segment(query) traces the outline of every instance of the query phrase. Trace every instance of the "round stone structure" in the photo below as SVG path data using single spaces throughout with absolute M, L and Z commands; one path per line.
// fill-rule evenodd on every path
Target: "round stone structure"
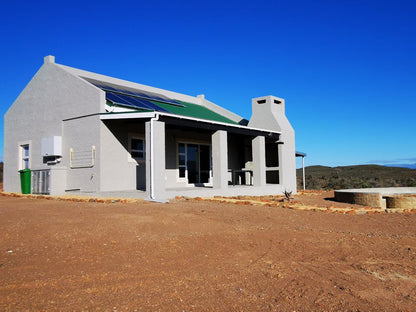
M 389 188 L 374 188 L 352 189 L 335 190 L 335 200 L 337 201 L 373 207 L 390 208 L 412 209 L 416 209 L 416 187 L 391 187 Z
M 386 199 L 386 206 L 387 208 L 391 208 L 412 209 L 416 209 L 416 195 L 394 195 L 392 196 L 387 196 Z

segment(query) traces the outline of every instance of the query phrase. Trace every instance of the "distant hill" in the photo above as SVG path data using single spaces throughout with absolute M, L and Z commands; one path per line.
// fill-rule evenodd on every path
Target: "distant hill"
M 0 162 L 0 183 L 4 182 L 3 181 L 3 162 Z
M 403 167 L 412 169 L 416 169 L 416 163 L 412 164 L 399 164 L 391 165 L 387 165 L 385 166 L 394 167 Z
M 306 189 L 333 189 L 356 188 L 381 187 L 416 187 L 416 170 L 402 167 L 391 167 L 376 165 L 358 165 L 356 166 L 326 167 L 327 166 L 310 166 L 305 168 L 306 184 Z M 298 188 L 302 189 L 302 169 L 297 169 Z

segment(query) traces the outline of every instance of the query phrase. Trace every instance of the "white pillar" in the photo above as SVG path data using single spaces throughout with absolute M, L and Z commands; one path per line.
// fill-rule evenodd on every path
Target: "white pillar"
M 146 192 L 149 198 L 155 200 L 162 201 L 166 200 L 165 171 L 166 164 L 165 163 L 165 123 L 160 121 L 152 120 L 145 123 L 146 139 Z
M 266 172 L 265 149 L 265 136 L 257 136 L 252 140 L 253 172 L 253 186 L 262 186 L 266 185 Z
M 296 154 L 294 142 L 295 142 L 293 133 L 286 131 L 282 131 L 281 138 L 280 140 L 284 143 L 279 145 L 278 149 L 279 153 L 279 180 L 284 190 L 291 191 L 294 195 L 297 191 L 296 165 Z
M 303 181 L 303 189 L 304 191 L 306 187 L 305 176 L 305 167 L 304 160 L 304 156 L 302 156 L 302 165 Z
M 228 188 L 228 155 L 227 132 L 222 130 L 217 130 L 212 136 L 212 159 L 213 181 L 213 187 L 216 188 L 224 189 Z

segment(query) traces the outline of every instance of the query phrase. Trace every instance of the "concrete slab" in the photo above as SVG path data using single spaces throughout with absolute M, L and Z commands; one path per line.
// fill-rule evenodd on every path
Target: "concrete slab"
M 283 195 L 283 190 L 281 185 L 269 184 L 261 187 L 257 187 L 248 185 L 236 185 L 234 186 L 230 185 L 224 189 L 220 189 L 211 187 L 193 187 L 171 188 L 166 188 L 166 195 L 167 199 L 172 199 L 178 196 L 183 196 L 193 198 L 197 197 L 232 196 L 253 196 L 276 195 Z M 135 190 L 123 190 L 125 191 L 105 192 L 83 192 L 77 191 L 67 192 L 67 195 L 74 195 L 110 198 L 108 197 L 146 199 L 149 199 L 145 191 Z

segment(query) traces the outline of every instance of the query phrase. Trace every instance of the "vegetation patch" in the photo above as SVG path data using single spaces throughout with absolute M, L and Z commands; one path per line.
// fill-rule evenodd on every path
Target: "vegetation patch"
M 412 169 L 399 167 L 390 167 L 375 165 L 358 165 L 356 166 L 343 166 L 337 167 L 315 166 L 310 166 L 305 168 L 306 189 L 326 190 L 337 189 L 366 188 L 385 187 L 416 187 L 416 169 Z M 298 188 L 302 190 L 302 169 L 297 169 L 297 180 Z

